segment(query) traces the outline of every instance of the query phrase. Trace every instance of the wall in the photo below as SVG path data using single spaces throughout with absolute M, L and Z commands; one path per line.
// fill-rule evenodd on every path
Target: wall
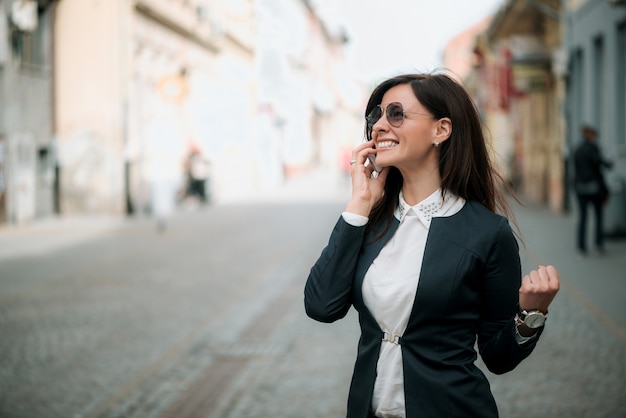
M 38 217 L 50 216 L 54 210 L 54 173 L 53 120 L 51 108 L 52 98 L 52 73 L 50 52 L 52 29 L 52 7 L 40 9 L 36 16 L 35 25 L 30 29 L 19 30 L 5 13 L 8 2 L 0 0 L 0 18 L 3 22 L 0 26 L 0 126 L 0 136 L 2 136 L 0 187 L 0 202 L 3 206 L 0 217 L 0 222 L 17 223 L 29 222 Z
M 122 24 L 130 2 L 119 0 L 100 1 L 94 0 L 63 0 L 58 4 L 56 31 L 55 60 L 57 142 L 61 177 L 61 207 L 64 214 L 101 212 L 124 213 L 124 184 L 123 179 L 124 103 L 125 97 L 122 83 L 125 75 L 126 51 L 123 46 Z

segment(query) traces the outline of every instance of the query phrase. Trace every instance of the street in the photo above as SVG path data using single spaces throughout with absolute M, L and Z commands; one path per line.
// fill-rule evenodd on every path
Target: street
M 276 200 L 226 203 L 197 210 L 176 212 L 169 220 L 165 232 L 158 233 L 153 219 L 145 217 L 123 220 L 61 220 L 32 226 L 0 229 L 0 418 L 199 417 L 343 417 L 359 333 L 355 311 L 335 324 L 321 324 L 306 318 L 303 307 L 303 288 L 309 269 L 324 246 L 343 207 L 342 199 L 325 195 L 315 199 Z M 574 250 L 574 215 L 559 215 L 540 208 L 514 206 L 525 244 L 521 251 L 525 272 L 539 264 L 554 264 L 561 274 L 562 288 L 551 308 L 545 332 L 534 353 L 513 372 L 499 377 L 487 373 L 503 418 L 562 417 L 626 417 L 626 293 L 624 287 L 626 264 L 626 241 L 608 241 L 606 256 L 577 257 Z

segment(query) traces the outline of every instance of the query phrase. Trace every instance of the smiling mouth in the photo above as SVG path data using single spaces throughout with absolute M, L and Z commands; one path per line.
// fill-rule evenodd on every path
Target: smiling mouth
M 379 149 L 392 148 L 398 145 L 398 143 L 394 141 L 391 141 L 388 140 L 384 141 L 378 142 L 377 147 Z

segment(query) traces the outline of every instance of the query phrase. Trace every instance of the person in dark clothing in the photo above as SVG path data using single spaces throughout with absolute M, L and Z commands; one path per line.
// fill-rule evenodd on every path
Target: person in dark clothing
M 575 151 L 574 158 L 574 165 L 575 171 L 574 186 L 579 206 L 579 216 L 577 228 L 577 248 L 584 256 L 587 252 L 587 239 L 586 235 L 587 227 L 587 209 L 590 203 L 593 207 L 595 218 L 595 246 L 600 253 L 604 253 L 603 212 L 603 207 L 608 201 L 609 195 L 607 186 L 602 172 L 603 168 L 612 168 L 612 163 L 603 159 L 597 143 L 597 130 L 585 124 L 581 129 L 582 141 Z
M 306 315 L 320 322 L 333 322 L 345 317 L 352 306 L 358 311 L 361 332 L 347 406 L 347 416 L 353 418 L 473 417 L 496 418 L 499 412 L 486 377 L 475 363 L 479 352 L 487 368 L 497 374 L 508 373 L 532 353 L 543 331 L 548 309 L 560 286 L 555 266 L 539 266 L 522 277 L 518 243 L 505 215 L 509 213 L 497 172 L 490 158 L 478 113 L 465 89 L 446 74 L 409 74 L 393 77 L 376 86 L 365 108 L 365 142 L 353 149 L 350 159 L 352 194 L 337 221 L 326 246 L 311 269 L 303 292 Z
M 187 174 L 187 183 L 186 197 L 196 197 L 201 204 L 207 203 L 208 199 L 207 198 L 206 192 L 208 177 L 208 163 L 201 153 L 199 148 L 197 146 L 193 146 L 186 162 L 185 166 L 185 170 Z

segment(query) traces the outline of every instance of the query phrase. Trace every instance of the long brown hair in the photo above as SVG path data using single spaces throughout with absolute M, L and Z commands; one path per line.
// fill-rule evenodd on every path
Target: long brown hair
M 446 74 L 407 74 L 393 77 L 379 84 L 372 92 L 365 111 L 366 116 L 377 105 L 381 103 L 385 93 L 394 86 L 406 84 L 410 85 L 418 101 L 432 113 L 436 119 L 447 117 L 452 120 L 452 132 L 449 138 L 440 145 L 439 167 L 442 193 L 449 191 L 465 199 L 479 202 L 492 212 L 499 213 L 515 221 L 501 186 L 507 186 L 495 168 L 490 158 L 478 111 L 466 90 Z M 383 221 L 388 222 L 383 232 L 387 230 L 392 220 L 394 211 L 398 204 L 398 198 L 403 181 L 400 171 L 394 167 L 389 167 L 390 171 L 385 183 L 383 196 L 374 207 L 370 216 L 369 225 L 376 225 Z

